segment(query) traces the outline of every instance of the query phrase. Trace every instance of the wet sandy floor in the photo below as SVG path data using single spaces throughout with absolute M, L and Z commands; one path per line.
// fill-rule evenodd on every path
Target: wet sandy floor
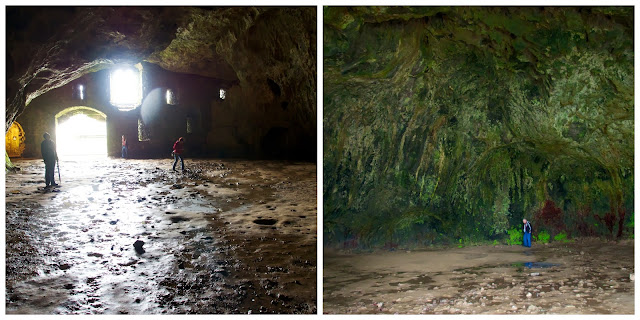
M 9 314 L 103 314 L 262 313 L 316 313 L 316 249 L 317 197 L 315 164 L 267 161 L 186 160 L 187 172 L 181 173 L 171 171 L 172 160 L 85 159 L 62 161 L 62 187 L 44 191 L 44 163 L 40 160 L 17 160 L 13 163 L 22 169 L 6 175 L 6 309 Z
M 491 314 L 634 314 L 634 281 L 629 278 L 634 272 L 634 241 L 604 242 L 594 239 L 586 239 L 572 243 L 555 243 L 547 245 L 535 245 L 530 249 L 519 246 L 483 246 L 434 250 L 402 251 L 382 251 L 371 253 L 354 253 L 324 248 L 323 291 L 323 312 L 331 314 Z

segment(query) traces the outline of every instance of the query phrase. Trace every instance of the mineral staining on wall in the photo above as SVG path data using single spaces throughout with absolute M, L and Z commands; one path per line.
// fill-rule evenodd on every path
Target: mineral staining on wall
M 404 241 L 426 244 L 441 240 L 473 240 L 499 237 L 526 216 L 534 220 L 538 231 L 567 232 L 576 235 L 611 235 L 621 237 L 633 208 L 633 8 L 551 7 L 494 8 L 490 7 L 357 7 L 328 7 L 324 9 L 324 227 L 327 242 L 354 240 L 361 244 Z M 551 203 L 560 210 L 543 210 Z

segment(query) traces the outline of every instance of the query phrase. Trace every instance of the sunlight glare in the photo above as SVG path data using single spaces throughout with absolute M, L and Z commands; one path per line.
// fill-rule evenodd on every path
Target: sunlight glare
M 57 149 L 59 157 L 70 156 L 107 156 L 106 129 L 106 121 L 100 121 L 83 114 L 77 114 L 63 122 L 58 124 L 56 130 Z
M 111 73 L 110 81 L 111 103 L 115 106 L 122 110 L 133 109 L 140 103 L 141 98 L 139 73 L 134 69 L 117 69 Z

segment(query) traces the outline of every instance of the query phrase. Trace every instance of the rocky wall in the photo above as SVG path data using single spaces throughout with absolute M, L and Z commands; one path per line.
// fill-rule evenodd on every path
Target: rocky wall
M 406 241 L 425 244 L 441 241 L 471 241 L 504 237 L 507 229 L 517 228 L 525 216 L 534 221 L 538 232 L 547 228 L 537 216 L 547 201 L 553 201 L 562 209 L 558 218 L 566 225 L 568 234 L 582 235 L 579 225 L 588 226 L 593 234 L 621 236 L 633 207 L 633 7 L 326 7 L 324 11 L 324 109 L 323 120 L 324 160 L 324 222 L 327 241 L 358 241 L 362 244 Z M 607 216 L 617 223 L 613 229 L 605 228 L 600 220 Z
M 39 141 L 43 130 L 52 131 L 51 115 L 59 112 L 58 108 L 76 105 L 69 91 L 77 83 L 105 80 L 101 72 L 119 64 L 132 64 L 145 61 L 144 98 L 156 101 L 161 98 L 158 88 L 177 87 L 179 105 L 151 103 L 152 107 L 126 112 L 112 112 L 104 91 L 100 91 L 102 96 L 86 103 L 107 114 L 109 155 L 119 154 L 119 135 L 136 136 L 137 117 L 163 113 L 165 118 L 149 119 L 148 127 L 154 138 L 143 142 L 130 140 L 132 157 L 162 157 L 168 154 L 166 144 L 172 143 L 177 136 L 187 134 L 187 144 L 194 156 L 223 156 L 227 157 L 315 159 L 316 121 L 316 70 L 316 7 L 47 7 L 9 7 L 7 27 L 7 91 L 6 130 L 18 115 L 31 119 L 28 141 Z M 220 88 L 228 89 L 228 99 L 222 100 L 217 97 Z M 33 146 L 28 146 L 26 156 L 36 155 Z M 193 132 L 186 134 L 188 118 Z

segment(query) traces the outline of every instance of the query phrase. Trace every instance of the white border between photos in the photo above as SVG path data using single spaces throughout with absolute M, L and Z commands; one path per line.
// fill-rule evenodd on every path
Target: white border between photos
M 76 5 L 80 6 L 99 5 L 111 6 L 124 5 L 152 5 L 175 6 L 207 5 L 230 6 L 317 6 L 317 92 L 316 96 L 317 134 L 317 229 L 317 303 L 318 315 L 145 315 L 135 316 L 136 319 L 151 319 L 158 317 L 163 319 L 202 318 L 264 319 L 299 318 L 318 317 L 330 319 L 390 319 L 393 315 L 323 315 L 322 293 L 323 255 L 323 224 L 323 177 L 322 173 L 323 163 L 323 75 L 322 45 L 323 37 L 323 6 L 413 5 L 418 6 L 441 5 L 451 6 L 460 5 L 491 6 L 524 6 L 528 5 L 541 6 L 595 6 L 628 5 L 635 6 L 636 1 L 618 1 L 613 3 L 601 1 L 563 1 L 559 2 L 547 1 L 446 1 L 407 1 L 399 3 L 378 0 L 366 1 L 359 0 L 351 1 L 320 0 L 312 1 L 294 1 L 290 0 L 276 1 L 255 0 L 251 1 L 223 1 L 215 0 L 209 1 L 195 0 L 182 3 L 173 1 L 97 1 L 93 0 L 83 1 L 63 1 L 54 3 L 47 1 L 18 1 L 12 0 L 2 2 L 2 17 L 6 17 L 6 5 Z M 635 319 L 634 315 L 568 315 L 521 315 L 526 318 L 565 319 L 569 318 L 594 319 L 606 318 L 615 319 Z M 5 315 L 5 304 L 0 305 L 0 314 L 7 319 L 59 318 L 63 316 L 47 315 Z M 460 315 L 447 316 L 441 315 L 401 315 L 401 318 L 440 319 L 452 319 Z M 1 37 L 0 46 L 5 57 L 6 55 L 6 23 L 1 23 L 0 30 Z M 466 315 L 461 317 L 478 319 L 513 318 L 509 315 Z M 635 314 L 639 314 L 640 306 L 640 297 L 637 293 L 640 286 L 636 280 L 635 285 Z M 121 319 L 122 316 L 96 315 L 91 319 Z M 5 257 L 2 253 L 0 271 L 6 280 Z M 638 197 L 640 189 L 636 183 L 635 188 L 635 208 L 639 208 L 640 201 Z M 638 44 L 638 15 L 635 11 L 635 44 Z M 640 249 L 635 245 L 635 267 L 640 264 Z M 6 77 L 6 59 L 1 59 L 0 68 Z M 5 247 L 5 234 L 3 231 L 0 240 L 3 251 Z M 3 170 L 1 183 L 4 191 L 6 177 Z M 6 90 L 1 90 L 0 97 L 6 102 Z M 640 163 L 636 155 L 633 161 L 636 169 Z M 638 77 L 635 76 L 635 92 L 638 92 Z M 2 286 L 2 297 L 6 296 L 4 280 Z M 638 58 L 636 54 L 634 65 L 638 71 Z M 636 222 L 635 234 L 639 234 L 640 228 Z M 639 142 L 635 140 L 635 150 L 638 150 Z M 636 105 L 640 101 L 636 93 L 635 100 Z M 0 223 L 5 230 L 5 218 Z M 635 123 L 640 118 L 636 112 Z M 5 77 L 1 80 L 4 88 Z M 636 126 L 635 137 L 639 133 Z M 4 194 L 1 201 L 5 205 Z

